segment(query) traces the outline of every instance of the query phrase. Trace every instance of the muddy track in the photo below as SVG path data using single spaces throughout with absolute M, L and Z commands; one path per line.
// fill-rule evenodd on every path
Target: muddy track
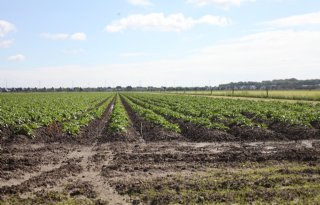
M 109 145 L 99 146 L 94 145 L 89 147 L 81 147 L 71 153 L 70 153 L 69 157 L 73 158 L 77 158 L 81 159 L 78 164 L 83 168 L 83 171 L 75 175 L 70 176 L 66 178 L 64 183 L 59 184 L 52 190 L 59 191 L 64 191 L 68 192 L 72 196 L 84 196 L 88 198 L 96 198 L 107 202 L 111 204 L 126 204 L 129 199 L 125 196 L 118 195 L 116 191 L 111 187 L 107 179 L 103 178 L 100 173 L 103 166 L 107 166 L 113 157 L 113 153 L 109 151 L 110 149 Z M 98 156 L 103 156 L 103 161 L 96 160 Z
M 46 144 L 16 144 L 1 148 L 1 162 L 0 166 L 1 176 L 7 176 L 0 179 L 0 200 L 17 194 L 26 197 L 35 197 L 39 192 L 48 191 L 64 192 L 73 197 L 79 198 L 83 197 L 95 200 L 98 199 L 111 204 L 125 204 L 135 199 L 126 196 L 131 186 L 143 179 L 178 174 L 187 175 L 194 172 L 204 171 L 209 168 L 230 167 L 236 167 L 244 163 L 262 163 L 270 162 L 274 164 L 286 162 L 320 164 L 320 141 L 306 141 L 294 142 L 261 142 L 249 143 L 229 142 L 207 143 L 175 142 L 127 143 L 112 143 L 84 145 L 76 144 L 62 144 L 58 143 Z M 125 194 L 119 196 L 118 192 Z
M 55 151 L 52 150 L 43 152 L 46 149 L 34 149 L 34 154 L 40 155 L 49 154 L 51 157 L 53 154 L 58 155 L 56 164 L 51 164 L 48 159 L 41 159 L 39 163 L 22 164 L 15 168 L 21 170 L 26 169 L 30 166 L 34 167 L 35 169 L 28 172 L 18 173 L 11 170 L 1 169 L 5 172 L 11 172 L 11 175 L 8 175 L 6 179 L 1 179 L 0 192 L 0 198 L 4 199 L 7 197 L 18 194 L 30 197 L 34 197 L 36 193 L 43 190 L 50 191 L 66 192 L 73 197 L 78 197 L 97 198 L 103 201 L 113 204 L 126 204 L 128 200 L 125 196 L 118 195 L 114 189 L 109 184 L 108 180 L 104 178 L 99 174 L 103 166 L 107 166 L 110 161 L 114 157 L 111 151 L 110 145 L 101 146 L 91 145 L 57 145 Z M 97 156 L 103 156 L 103 160 L 97 160 Z M 32 145 L 30 144 L 25 146 L 32 150 Z M 32 155 L 24 158 L 27 159 L 33 159 Z M 50 145 L 43 145 L 44 148 Z M 14 151 L 19 149 L 17 146 Z M 27 150 L 21 150 L 22 153 Z
M 149 143 L 145 145 L 125 145 L 113 147 L 113 151 L 115 154 L 114 159 L 111 164 L 103 169 L 104 176 L 117 176 L 121 174 L 137 173 L 137 175 L 146 176 L 163 172 L 163 171 L 170 172 L 190 171 L 200 169 L 200 170 L 212 167 L 227 166 L 231 167 L 245 162 L 256 162 L 260 163 L 268 161 L 272 161 L 315 162 L 320 163 L 320 147 L 314 141 L 300 141 L 298 142 L 268 142 L 246 143 L 233 142 L 205 143 L 194 143 L 186 142 L 172 143 L 164 142 L 161 144 L 153 143 Z
M 1 168 L 2 173 L 11 173 L 4 179 L 0 179 L 0 199 L 4 199 L 7 197 L 18 194 L 33 198 L 38 192 L 43 190 L 50 191 L 66 192 L 73 197 L 79 197 L 96 198 L 112 204 L 126 204 L 128 200 L 125 196 L 119 196 L 113 188 L 109 184 L 108 180 L 101 177 L 100 172 L 103 166 L 107 166 L 110 161 L 114 157 L 111 151 L 110 145 L 99 146 L 93 145 L 48 145 L 44 144 L 39 148 L 33 149 L 33 144 L 16 146 L 12 148 L 7 148 L 6 152 L 9 157 L 12 153 L 20 150 L 21 155 L 25 153 L 31 152 L 37 156 L 50 156 L 47 158 L 43 158 L 33 161 L 34 156 L 29 155 L 25 156 L 23 161 L 27 161 L 28 163 L 21 164 L 21 160 L 13 162 L 13 164 L 18 163 L 18 165 L 10 169 L 6 169 L 5 164 Z M 51 164 L 49 158 L 56 155 L 55 163 Z M 20 170 L 24 172 L 14 172 L 14 170 Z M 30 166 L 34 170 L 27 170 Z M 87 188 L 85 190 L 83 186 Z
M 70 197 L 81 199 L 99 200 L 99 204 L 119 204 L 136 203 L 142 200 L 127 196 L 134 190 L 138 191 L 144 187 L 143 180 L 166 179 L 170 176 L 188 176 L 195 173 L 205 172 L 209 169 L 225 168 L 229 170 L 252 163 L 258 163 L 254 166 L 265 166 L 290 162 L 312 167 L 320 165 L 320 142 L 307 140 L 295 142 L 250 142 L 245 143 L 235 142 L 197 143 L 177 141 L 140 143 L 131 143 L 77 144 L 60 143 L 42 144 L 15 144 L 5 147 L 1 147 L 1 159 L 5 159 L 0 165 L 1 176 L 7 176 L 0 179 L 0 201 L 16 195 L 26 198 L 36 197 L 45 192 L 67 193 Z
M 160 182 L 166 184 L 171 177 L 178 177 L 173 182 L 173 192 L 166 192 L 173 197 L 179 197 L 179 193 L 175 193 L 174 189 L 175 185 L 184 184 L 184 181 L 178 181 L 183 177 L 187 177 L 197 173 L 201 176 L 208 176 L 207 171 L 221 169 L 225 171 L 228 170 L 246 169 L 247 165 L 255 167 L 263 166 L 284 166 L 288 163 L 299 164 L 296 166 L 310 166 L 311 169 L 320 165 L 320 145 L 319 141 L 310 141 L 291 142 L 247 142 L 243 143 L 235 142 L 198 143 L 184 142 L 152 142 L 140 145 L 121 144 L 111 147 L 115 157 L 108 165 L 103 167 L 101 172 L 104 177 L 109 179 L 112 186 L 121 194 L 128 194 L 139 193 L 142 195 L 149 196 L 144 191 L 143 187 L 149 185 L 151 190 L 155 191 L 160 190 L 162 185 L 157 186 L 157 182 L 153 183 L 154 178 Z M 146 205 L 151 202 L 146 198 L 136 199 Z M 200 189 L 203 184 L 199 183 L 194 185 L 196 189 Z M 242 182 L 234 178 L 231 182 L 236 184 Z M 209 189 L 216 183 L 204 185 Z M 163 204 L 163 201 L 158 201 L 153 204 Z M 318 171 L 313 176 L 318 177 Z M 194 177 L 193 181 L 194 183 L 198 180 Z M 186 184 L 186 189 L 188 189 L 188 184 Z M 213 204 L 215 199 L 211 199 Z

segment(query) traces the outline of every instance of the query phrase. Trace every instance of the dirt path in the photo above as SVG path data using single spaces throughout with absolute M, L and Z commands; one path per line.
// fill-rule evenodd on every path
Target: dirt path
M 320 140 L 303 140 L 303 141 L 277 142 L 223 142 L 201 143 L 177 141 L 173 142 L 121 143 L 112 143 L 85 145 L 59 144 L 43 144 L 39 145 L 27 144 L 2 147 L 0 165 L 0 200 L 17 195 L 22 198 L 31 198 L 38 197 L 40 193 L 49 192 L 65 193 L 69 196 L 76 199 L 88 199 L 98 201 L 102 204 L 132 204 L 134 199 L 129 197 L 130 190 L 143 185 L 144 181 L 163 177 L 163 179 L 176 175 L 187 176 L 205 172 L 209 169 L 226 167 L 230 170 L 249 163 L 259 163 L 254 166 L 262 166 L 266 163 L 279 164 L 290 162 L 307 166 L 314 166 L 320 163 Z
M 32 197 L 42 190 L 62 192 L 66 192 L 75 197 L 79 197 L 96 198 L 111 204 L 128 204 L 129 198 L 126 196 L 120 196 L 109 183 L 107 178 L 101 176 L 101 167 L 108 166 L 113 157 L 109 143 L 97 146 L 96 144 L 90 146 L 82 145 L 65 145 L 60 147 L 60 152 L 56 152 L 53 154 L 59 155 L 58 163 L 50 163 L 50 160 L 46 157 L 42 157 L 40 164 L 17 164 L 11 167 L 11 170 L 6 171 L 6 167 L 0 171 L 11 174 L 5 179 L 0 176 L 0 196 L 15 194 L 21 194 L 22 197 Z M 20 158 L 23 161 L 29 161 L 31 156 L 25 155 L 24 158 L 22 153 L 26 150 L 32 150 L 32 145 L 25 145 L 20 155 L 12 158 L 12 156 L 6 155 L 3 157 L 10 157 L 9 161 L 14 161 L 18 162 Z M 53 153 L 50 151 L 43 152 L 34 150 L 34 154 L 41 156 L 51 156 Z M 34 166 L 36 171 L 27 171 L 29 166 Z M 7 147 L 6 150 L 11 150 L 18 151 L 16 146 L 12 148 Z M 46 146 L 53 146 L 51 145 L 45 145 L 42 149 Z
M 77 195 L 74 190 L 81 189 L 82 185 L 85 184 L 90 186 L 90 190 L 87 191 L 94 193 L 96 199 L 97 198 L 108 202 L 111 204 L 128 204 L 129 198 L 126 196 L 120 196 L 110 185 L 107 179 L 102 177 L 100 172 L 103 166 L 108 166 L 110 162 L 113 158 L 113 153 L 110 151 L 111 149 L 109 144 L 106 144 L 98 146 L 95 145 L 91 146 L 83 146 L 78 148 L 72 152 L 68 155 L 68 159 L 82 159 L 79 163 L 83 171 L 75 176 L 70 177 L 66 179 L 67 183 L 63 183 L 54 189 L 58 191 L 62 189 L 60 188 L 71 186 L 72 184 L 71 195 Z M 103 161 L 97 160 L 99 157 L 103 156 Z M 79 195 L 83 194 L 88 195 L 88 193 L 78 193 Z

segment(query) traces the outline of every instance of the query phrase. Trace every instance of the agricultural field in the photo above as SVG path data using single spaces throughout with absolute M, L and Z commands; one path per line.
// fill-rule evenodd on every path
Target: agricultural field
M 316 101 L 320 101 L 320 90 L 267 90 L 269 91 L 263 90 L 233 90 L 235 91 L 229 90 L 215 90 L 213 91 L 194 91 L 180 92 L 182 91 L 176 92 L 171 92 L 174 93 L 184 94 L 197 95 L 214 96 L 235 97 L 253 98 L 272 99 L 295 100 Z
M 139 93 L 89 93 L 50 93 L 0 94 L 0 204 L 165 204 L 319 204 L 320 198 L 320 102 L 314 101 L 310 103 L 302 101 L 294 102 L 215 98 L 198 95 Z

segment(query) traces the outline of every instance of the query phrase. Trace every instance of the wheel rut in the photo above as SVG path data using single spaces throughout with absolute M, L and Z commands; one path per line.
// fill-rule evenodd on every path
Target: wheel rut
M 59 191 L 68 191 L 70 195 L 74 195 L 74 189 L 81 189 L 83 184 L 89 184 L 91 190 L 86 190 L 85 193 L 77 193 L 80 195 L 85 195 L 89 192 L 94 193 L 95 198 L 105 201 L 111 204 L 129 204 L 129 197 L 119 195 L 113 187 L 112 188 L 107 179 L 101 176 L 101 170 L 103 166 L 107 166 L 111 162 L 113 158 L 113 154 L 110 150 L 112 145 L 106 144 L 101 145 L 95 144 L 92 146 L 85 146 L 77 148 L 75 151 L 71 152 L 68 156 L 69 159 L 74 159 L 78 160 L 78 165 L 82 166 L 82 171 L 75 175 L 69 177 L 65 179 L 63 183 L 61 183 L 56 187 L 52 190 Z M 73 187 L 73 190 L 68 190 L 68 187 Z M 97 160 L 100 156 L 101 160 Z

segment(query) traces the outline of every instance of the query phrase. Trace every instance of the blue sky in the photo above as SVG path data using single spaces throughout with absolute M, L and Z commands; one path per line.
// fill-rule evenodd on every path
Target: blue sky
M 0 87 L 39 86 L 53 87 L 68 86 L 125 86 L 129 85 L 156 86 L 190 86 L 215 85 L 232 81 L 255 81 L 293 77 L 303 79 L 320 78 L 320 0 L 179 0 L 174 1 L 162 0 L 123 0 L 91 1 L 31 0 L 27 1 L 9 0 L 0 0 Z

